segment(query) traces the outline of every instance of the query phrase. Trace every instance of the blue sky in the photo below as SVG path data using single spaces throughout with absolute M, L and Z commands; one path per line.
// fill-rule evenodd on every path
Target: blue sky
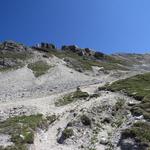
M 108 53 L 123 52 L 134 52 L 139 53 L 150 52 L 150 0 L 0 0 L 0 41 L 7 40 L 13 40 L 24 43 L 28 45 L 33 45 L 40 42 L 49 42 L 53 43 L 59 47 L 65 44 L 75 44 L 81 47 L 89 47 L 101 51 Z

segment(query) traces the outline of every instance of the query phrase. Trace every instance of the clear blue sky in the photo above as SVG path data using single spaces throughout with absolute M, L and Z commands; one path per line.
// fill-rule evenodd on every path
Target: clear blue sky
M 9 39 L 24 43 L 28 45 L 33 45 L 42 41 L 55 43 L 59 47 L 65 44 L 75 44 L 81 47 L 89 47 L 101 51 L 108 53 L 119 52 L 138 52 L 136 53 L 150 52 L 150 0 L 0 0 L 0 41 L 9 40 Z

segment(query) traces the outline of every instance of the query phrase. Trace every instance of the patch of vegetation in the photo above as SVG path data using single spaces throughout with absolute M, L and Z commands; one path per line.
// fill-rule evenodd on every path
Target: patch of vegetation
M 55 103 L 56 106 L 63 106 L 71 103 L 78 100 L 79 99 L 85 99 L 89 97 L 89 94 L 87 92 L 83 92 L 80 90 L 76 90 L 76 91 L 66 95 L 61 99 L 60 99 L 57 101 Z
M 100 129 L 101 128 L 97 127 L 93 129 L 92 132 L 91 138 L 90 141 L 90 145 L 88 146 L 95 146 L 96 142 L 97 144 L 99 140 L 98 139 L 98 135 L 100 131 Z
M 140 145 L 144 145 L 143 144 L 150 148 L 150 126 L 149 122 L 136 122 L 136 124 L 135 122 L 131 128 L 125 130 L 122 134 L 122 139 L 131 138 L 135 139 L 136 142 L 140 143 Z
M 28 68 L 32 70 L 36 78 L 37 77 L 38 77 L 46 73 L 52 66 L 49 65 L 45 62 L 41 61 L 37 61 L 37 62 L 29 64 L 28 63 Z
M 0 147 L 0 150 L 27 150 L 27 147 L 24 145 L 19 145 L 15 146 L 9 146 L 5 148 L 4 149 L 1 145 Z
M 122 114 L 117 116 L 116 117 L 111 125 L 112 125 L 112 127 L 116 126 L 114 127 L 120 127 L 123 123 L 125 120 L 125 118 Z
M 96 98 L 100 97 L 100 94 L 95 93 L 91 95 L 90 94 L 90 98 Z
M 133 115 L 138 116 L 143 115 L 146 120 L 150 120 L 150 95 L 146 95 L 148 96 L 145 96 L 141 102 L 142 103 L 137 104 L 133 106 L 132 105 L 131 111 Z
M 16 61 L 16 59 L 25 60 L 30 58 L 31 56 L 31 54 L 30 54 L 26 52 L 27 53 L 23 52 L 15 52 L 8 51 L 4 52 L 0 52 L 0 58 L 3 59 L 7 58 L 11 59 L 15 59 Z
M 93 145 L 98 142 L 98 139 L 96 134 L 94 134 L 91 138 L 91 144 Z
M 62 133 L 62 134 L 65 139 L 72 137 L 70 136 L 73 136 L 73 129 L 70 129 L 66 128 Z
M 122 91 L 126 93 L 130 96 L 132 96 L 138 100 L 142 100 L 145 96 L 149 95 L 150 89 L 150 73 L 148 73 L 144 74 L 136 75 L 136 76 L 121 80 L 115 82 L 110 85 L 109 85 L 105 87 L 107 90 L 116 91 Z
M 61 136 L 57 141 L 59 144 L 63 144 L 65 140 L 69 138 L 74 135 L 73 129 L 69 128 L 65 128 L 67 129 L 64 129 Z
M 80 90 L 75 90 L 77 91 L 73 93 L 73 99 L 81 99 L 84 98 L 82 99 L 89 97 L 89 94 L 86 92 L 84 92 L 79 89 Z
M 93 58 L 91 57 L 84 56 L 80 56 L 77 54 L 70 51 L 51 51 L 53 50 L 49 51 L 49 55 L 51 56 L 54 55 L 60 58 L 65 60 L 65 58 L 71 58 L 75 60 L 79 63 L 81 68 L 83 69 L 81 70 L 92 70 L 92 66 L 104 67 L 104 69 L 109 70 L 127 70 L 127 68 L 123 66 L 127 65 L 125 64 L 126 63 L 120 60 L 118 60 L 110 56 L 108 56 L 106 55 L 101 61 Z M 72 68 L 76 69 L 77 68 L 77 64 L 75 63 L 71 63 L 72 67 Z
M 140 103 L 138 104 L 136 104 L 130 107 L 130 109 L 133 115 L 138 116 L 142 115 L 145 117 L 143 118 L 147 120 L 146 122 L 138 122 L 134 124 L 133 125 L 133 126 L 125 130 L 122 134 L 122 138 L 126 138 L 131 137 L 129 138 L 134 138 L 137 143 L 144 143 L 150 146 L 150 126 L 149 122 L 150 118 L 150 80 L 150 73 L 145 73 L 147 74 L 142 74 L 115 82 L 110 85 L 105 86 L 106 91 L 107 90 L 114 91 L 121 91 L 125 93 L 129 96 L 131 96 L 140 101 Z M 117 103 L 118 107 L 117 105 L 118 109 L 120 107 L 120 103 L 119 105 Z M 122 107 L 122 104 L 121 105 Z
M 81 121 L 83 124 L 83 125 L 87 126 L 91 126 L 91 122 L 90 118 L 85 115 L 82 115 L 81 117 Z
M 125 112 L 127 108 L 125 106 L 125 100 L 123 99 L 118 99 L 116 103 L 112 109 L 112 116 L 113 116 L 115 117 L 111 120 L 113 121 L 111 125 L 114 127 L 115 126 L 116 127 L 120 127 L 125 120 L 126 118 L 124 114 L 124 112 Z
M 51 116 L 47 116 L 46 118 L 48 122 L 48 124 L 51 124 L 57 120 L 57 116 L 55 115 L 49 115 Z
M 48 125 L 52 122 L 49 122 L 49 120 L 42 118 L 44 117 L 40 114 L 36 115 L 26 116 L 19 116 L 11 118 L 8 118 L 7 120 L 0 123 L 0 133 L 5 134 L 7 134 L 11 136 L 11 142 L 12 142 L 16 145 L 8 147 L 3 150 L 27 150 L 27 144 L 33 144 L 34 138 L 34 132 L 35 132 L 37 128 L 41 128 L 42 127 L 43 129 L 47 129 Z M 54 118 L 53 116 L 52 118 Z
M 15 69 L 13 70 L 20 68 L 18 67 L 20 66 L 16 65 L 12 67 L 4 66 L 5 67 L 0 67 L 0 72 L 2 72 L 9 71 Z
M 32 55 L 28 53 L 22 52 L 12 52 L 7 51 L 5 52 L 0 52 L 0 62 L 1 60 L 0 72 L 8 71 L 14 69 L 12 70 L 17 69 L 23 66 L 24 64 L 23 60 L 24 61 L 32 57 Z
M 123 108 L 125 104 L 125 100 L 123 99 L 118 99 L 115 105 L 115 111 L 117 111 L 123 109 Z
M 129 96 L 131 96 L 135 98 L 136 100 L 140 100 L 142 102 L 139 104 L 137 104 L 132 107 L 131 106 L 131 111 L 133 114 L 134 115 L 143 115 L 145 119 L 150 120 L 150 87 L 150 73 L 146 73 L 146 74 L 137 75 L 133 77 L 118 81 L 115 82 L 110 85 L 108 85 L 102 88 L 104 89 L 112 91 L 121 91 L 125 93 Z

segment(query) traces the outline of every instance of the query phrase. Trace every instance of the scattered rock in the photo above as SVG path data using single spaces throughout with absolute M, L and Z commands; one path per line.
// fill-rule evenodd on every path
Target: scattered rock
M 103 138 L 100 139 L 100 144 L 107 145 L 108 144 L 108 140 L 107 139 L 103 137 Z
M 65 129 L 64 129 L 61 136 L 57 141 L 59 144 L 63 144 L 65 140 L 71 137 L 71 135 L 72 137 L 74 133 L 72 129 L 68 128 L 67 128 Z
M 81 122 L 86 126 L 91 126 L 91 122 L 90 118 L 85 115 L 82 115 L 81 118 Z

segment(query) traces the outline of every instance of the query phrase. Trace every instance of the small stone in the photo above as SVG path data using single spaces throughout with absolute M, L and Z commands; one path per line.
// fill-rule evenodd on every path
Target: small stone
M 100 139 L 100 144 L 107 145 L 108 144 L 108 140 L 107 139 L 103 137 L 103 138 Z

